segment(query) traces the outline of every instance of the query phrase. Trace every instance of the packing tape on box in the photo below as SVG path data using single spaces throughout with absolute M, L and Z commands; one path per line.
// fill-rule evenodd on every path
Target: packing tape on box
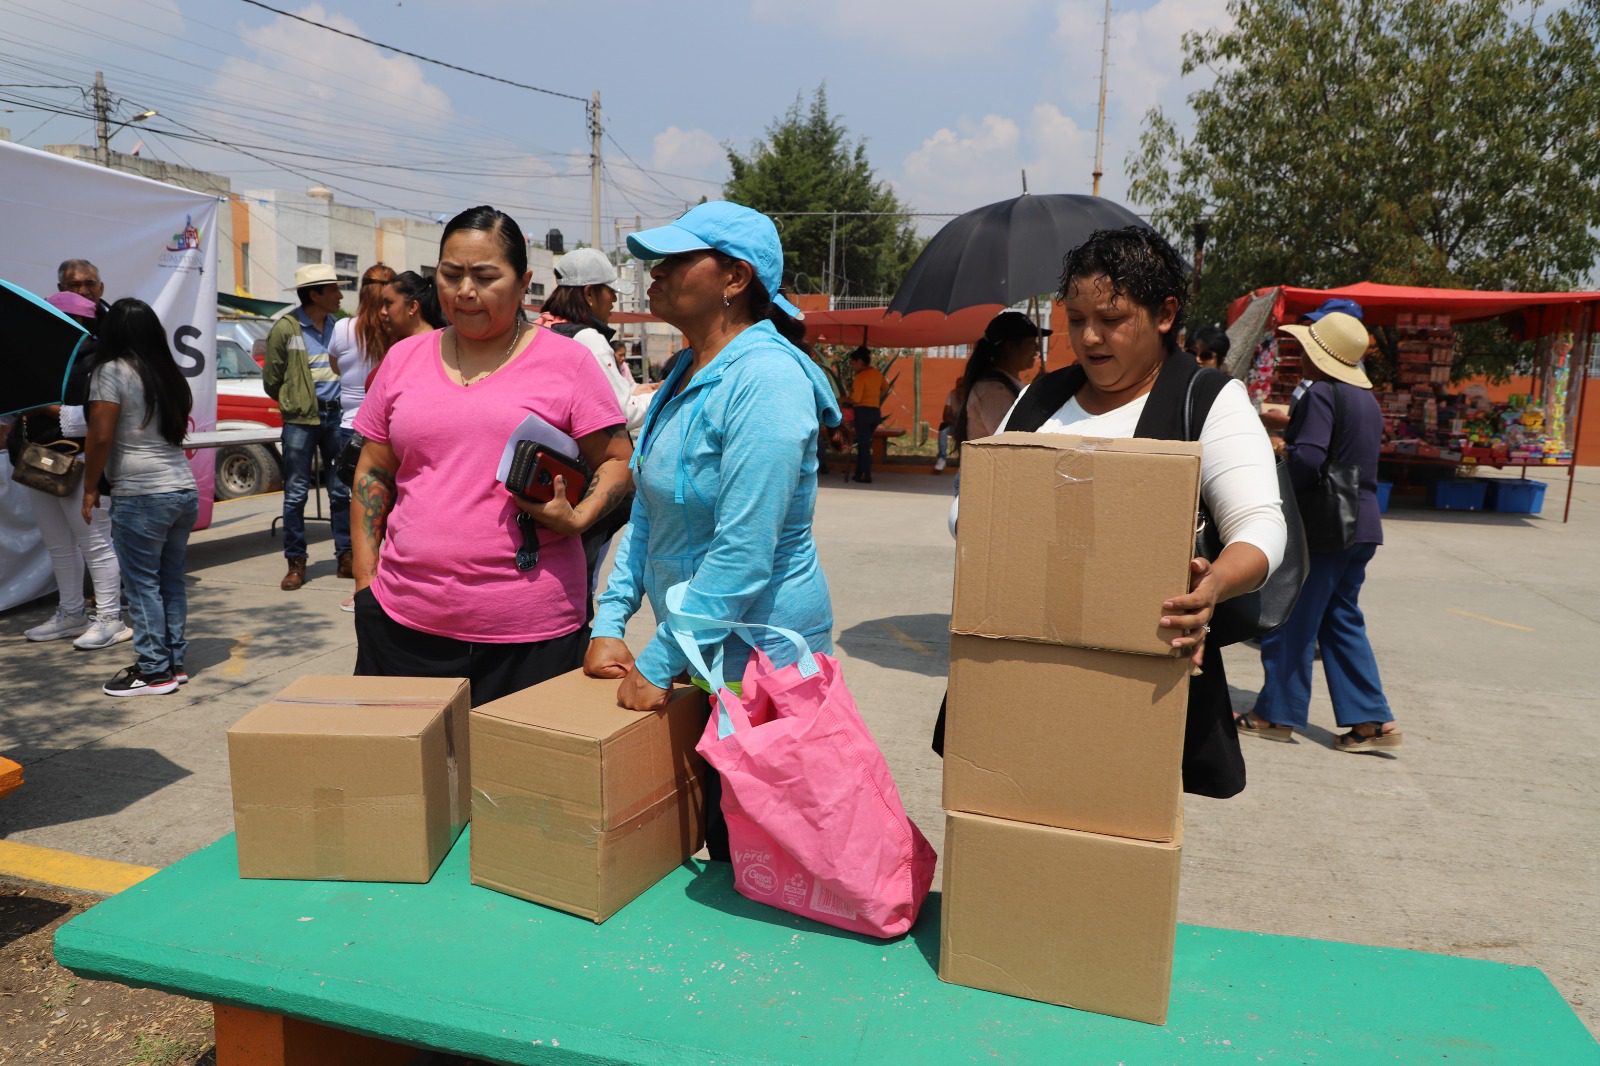
M 495 820 L 505 826 L 536 830 L 540 837 L 549 841 L 582 847 L 592 847 L 601 837 L 604 828 L 552 797 L 511 790 L 493 794 L 474 786 L 473 795 L 495 809 Z
M 440 702 L 437 697 L 392 697 L 366 698 L 353 696 L 345 697 L 279 696 L 273 701 L 285 704 L 338 707 L 402 707 L 435 706 Z M 447 713 L 444 732 L 446 746 L 448 794 L 451 826 L 465 825 L 466 812 L 462 812 L 459 794 L 459 773 L 451 719 Z
M 340 879 L 345 872 L 346 850 L 345 792 L 339 788 L 320 787 L 312 791 L 313 870 L 315 879 Z
M 1095 516 L 1093 443 L 1086 442 L 1059 455 L 1054 466 L 1055 479 L 1051 485 L 1055 516 L 1053 539 L 1048 543 L 1045 564 L 1045 578 L 1048 594 L 1063 610 L 1075 612 L 1076 633 L 1049 633 L 1056 639 L 1075 638 L 1084 631 L 1086 613 L 1090 606 L 1083 585 L 1084 555 L 1093 545 Z

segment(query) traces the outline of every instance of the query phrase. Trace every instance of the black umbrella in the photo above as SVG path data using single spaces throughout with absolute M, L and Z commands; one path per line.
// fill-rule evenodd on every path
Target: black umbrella
M 1115 201 L 1081 194 L 1025 195 L 970 211 L 950 221 L 933 237 L 908 272 L 889 305 L 889 311 L 905 314 L 920 310 L 955 311 L 976 305 L 1010 305 L 1057 288 L 1065 254 L 1085 240 L 1096 230 L 1148 224 Z
M 83 341 L 89 335 L 79 324 L 30 292 L 0 278 L 0 416 L 62 402 L 69 373 Z

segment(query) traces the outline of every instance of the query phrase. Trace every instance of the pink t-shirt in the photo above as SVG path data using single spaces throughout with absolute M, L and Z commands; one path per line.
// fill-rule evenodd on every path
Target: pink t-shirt
M 405 339 L 390 349 L 359 410 L 354 429 L 370 440 L 391 445 L 398 459 L 396 495 L 372 590 L 388 616 L 412 629 L 468 642 L 513 643 L 540 641 L 570 634 L 584 624 L 588 579 L 581 540 L 538 527 L 539 557 L 536 567 L 520 573 L 513 563 L 522 541 L 512 497 L 494 476 L 506 441 L 530 412 L 575 438 L 625 421 L 589 349 L 547 329 L 539 329 L 528 347 L 507 365 L 469 388 L 449 380 L 442 365 L 440 331 Z

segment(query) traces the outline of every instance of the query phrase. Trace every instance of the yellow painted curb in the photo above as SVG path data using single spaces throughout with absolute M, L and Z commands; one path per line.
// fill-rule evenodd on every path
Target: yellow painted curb
M 59 850 L 0 840 L 0 875 L 44 883 L 57 887 L 104 894 L 114 894 L 134 885 L 158 871 L 154 868 L 83 856 Z

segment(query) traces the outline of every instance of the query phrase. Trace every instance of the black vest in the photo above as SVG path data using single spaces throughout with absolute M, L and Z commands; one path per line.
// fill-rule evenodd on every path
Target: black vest
M 1183 760 L 1183 787 L 1186 792 L 1217 798 L 1229 798 L 1245 788 L 1245 773 L 1220 648 L 1209 643 L 1204 652 L 1202 674 L 1191 679 Z M 1230 379 L 1219 371 L 1199 368 L 1192 357 L 1179 349 L 1166 357 L 1134 432 L 1137 437 L 1170 440 L 1198 439 L 1213 402 Z M 1038 377 L 1021 397 L 1006 426 L 1008 431 L 1035 431 L 1087 382 L 1083 368 L 1076 364 Z M 1185 434 L 1185 402 L 1193 379 L 1190 432 Z

